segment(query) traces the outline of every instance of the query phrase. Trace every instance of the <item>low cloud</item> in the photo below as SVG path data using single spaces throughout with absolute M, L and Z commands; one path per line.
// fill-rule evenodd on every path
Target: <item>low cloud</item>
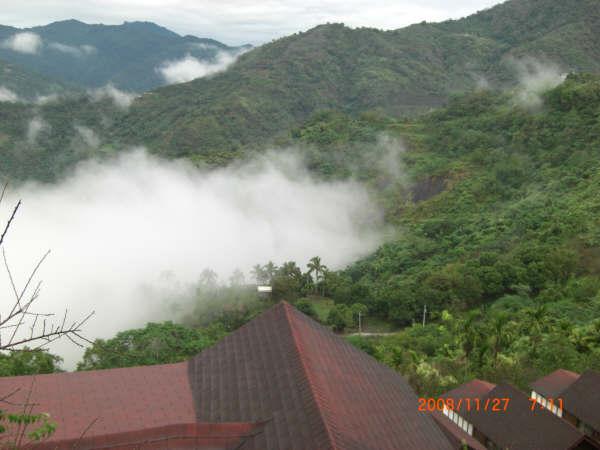
M 17 52 L 28 54 L 37 54 L 42 47 L 43 42 L 40 36 L 34 33 L 28 32 L 21 32 L 10 37 L 2 42 L 2 46 Z
M 39 117 L 34 117 L 29 121 L 26 135 L 27 141 L 30 145 L 35 144 L 39 135 L 42 131 L 50 129 L 50 125 L 41 118 Z
M 175 318 L 162 303 L 165 298 L 155 298 L 148 292 L 162 292 L 174 283 L 163 276 L 171 272 L 182 285 L 195 284 L 204 268 L 210 267 L 225 282 L 238 267 L 244 271 L 248 280 L 252 265 L 270 260 L 281 263 L 292 259 L 302 266 L 313 256 L 319 255 L 330 268 L 340 268 L 374 251 L 383 241 L 383 216 L 364 187 L 352 181 L 326 182 L 314 180 L 294 153 L 278 151 L 242 165 L 206 172 L 182 162 L 166 161 L 149 155 L 141 148 L 104 162 L 85 162 L 70 176 L 57 184 L 28 184 L 16 187 L 0 211 L 4 218 L 19 197 L 24 201 L 5 244 L 13 274 L 21 285 L 36 259 L 49 248 L 53 251 L 39 274 L 45 284 L 37 307 L 60 314 L 67 308 L 73 319 L 95 310 L 96 315 L 86 328 L 88 338 L 111 337 L 118 331 L 142 325 L 150 320 L 166 320 Z M 66 357 L 66 367 L 72 367 L 82 354 L 78 348 L 64 342 L 51 350 Z M 0 292 L 10 292 L 6 276 L 0 270 Z
M 50 103 L 56 101 L 58 101 L 60 97 L 59 96 L 58 94 L 50 94 L 46 95 L 39 95 L 35 98 L 34 103 L 38 105 L 42 105 Z
M 519 104 L 525 107 L 535 109 L 541 107 L 543 103 L 542 96 L 543 93 L 559 85 L 565 80 L 567 73 L 554 63 L 542 61 L 533 58 L 527 57 L 519 59 L 510 59 L 506 62 L 512 66 L 518 75 L 519 85 L 516 92 L 516 99 Z
M 100 139 L 93 130 L 85 126 L 75 125 L 74 127 L 80 137 L 86 145 L 93 148 L 97 148 L 100 144 Z
M 163 78 L 167 84 L 180 83 L 191 81 L 191 80 L 208 76 L 224 71 L 232 64 L 242 52 L 229 52 L 221 51 L 216 54 L 214 59 L 210 61 L 204 61 L 196 58 L 188 54 L 187 56 L 182 59 L 164 62 L 161 66 L 155 69 Z
M 202 50 L 206 50 L 219 49 L 215 45 L 206 43 L 201 43 L 195 42 L 190 44 L 190 48 L 193 48 Z
M 128 108 L 136 97 L 133 93 L 122 91 L 117 88 L 111 84 L 105 86 L 100 88 L 90 90 L 89 93 L 93 100 L 98 101 L 105 99 L 111 99 L 117 107 L 124 109 Z
M 3 86 L 0 86 L 0 102 L 6 102 L 15 103 L 19 101 L 20 101 L 19 96 L 13 91 Z
M 55 42 L 49 43 L 48 47 L 54 50 L 71 55 L 75 57 L 80 57 L 92 54 L 96 52 L 96 48 L 92 46 L 88 45 L 75 46 Z

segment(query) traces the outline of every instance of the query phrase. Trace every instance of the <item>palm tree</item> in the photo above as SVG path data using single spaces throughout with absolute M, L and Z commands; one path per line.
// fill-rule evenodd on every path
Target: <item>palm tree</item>
M 252 268 L 251 273 L 254 278 L 255 278 L 257 286 L 263 283 L 265 278 L 265 274 L 263 269 L 261 265 L 257 264 Z
M 508 314 L 500 314 L 493 319 L 490 332 L 491 336 L 491 341 L 492 359 L 495 366 L 497 362 L 499 353 L 507 349 L 512 341 L 513 336 L 512 331 L 510 328 L 510 318 Z
M 312 275 L 314 272 L 315 289 L 315 293 L 317 288 L 317 284 L 323 279 L 324 273 L 327 269 L 327 267 L 321 263 L 321 258 L 317 256 L 311 258 L 307 266 L 309 275 Z
M 530 351 L 531 355 L 535 355 L 544 333 L 548 326 L 548 313 L 545 304 L 541 304 L 526 312 L 526 320 L 524 324 L 529 332 L 530 340 L 532 345 Z
M 275 275 L 277 271 L 277 266 L 271 261 L 270 261 L 264 266 L 263 270 L 266 277 L 270 285 L 271 283 L 272 285 L 273 278 Z
M 205 268 L 202 272 L 200 276 L 201 282 L 205 285 L 209 287 L 214 287 L 216 284 L 217 279 L 217 275 L 214 271 L 209 268 Z
M 460 343 L 465 356 L 465 377 L 466 379 L 469 369 L 469 360 L 473 353 L 480 347 L 485 335 L 481 329 L 477 322 L 481 317 L 481 312 L 477 310 L 468 314 L 465 319 L 459 322 L 459 326 L 457 331 Z
M 230 285 L 233 286 L 240 286 L 244 284 L 245 283 L 245 279 L 244 274 L 240 269 L 235 269 L 231 276 L 230 277 Z
M 302 276 L 301 270 L 294 261 L 288 261 L 283 264 L 279 269 L 280 275 L 287 277 L 293 278 L 299 280 Z

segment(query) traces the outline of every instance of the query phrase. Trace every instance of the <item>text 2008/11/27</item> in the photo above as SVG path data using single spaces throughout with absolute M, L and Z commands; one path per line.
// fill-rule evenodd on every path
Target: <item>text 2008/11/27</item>
M 490 398 L 484 399 L 476 398 L 426 398 L 422 397 L 418 399 L 419 405 L 417 410 L 424 412 L 443 411 L 447 410 L 458 411 L 479 411 L 502 412 L 507 410 L 510 402 L 510 398 Z

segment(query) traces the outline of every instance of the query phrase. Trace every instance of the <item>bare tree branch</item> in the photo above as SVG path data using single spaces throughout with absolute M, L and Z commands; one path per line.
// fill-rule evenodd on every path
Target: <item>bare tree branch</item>
M 21 204 L 21 200 L 19 200 L 12 213 L 0 237 L 0 244 L 1 246 L 3 242 L 6 235 L 15 216 L 17 211 L 19 208 Z M 4 190 L 3 192 L 2 196 L 3 194 L 4 196 Z
M 63 337 L 67 338 L 78 346 L 83 346 L 82 343 L 92 343 L 83 334 L 82 328 L 95 312 L 89 314 L 81 320 L 71 322 L 68 318 L 68 310 L 66 310 L 60 322 L 54 323 L 48 320 L 55 315 L 34 310 L 34 304 L 40 295 L 42 282 L 39 281 L 33 284 L 41 266 L 50 254 L 49 250 L 38 260 L 22 288 L 18 288 L 12 273 L 5 250 L 2 244 L 21 205 L 20 199 L 13 211 L 0 237 L 0 243 L 5 270 L 6 270 L 14 298 L 14 302 L 8 314 L 0 317 L 0 351 L 14 351 L 24 345 L 31 345 L 33 350 L 43 349 L 49 344 Z M 5 197 L 7 184 L 5 184 L 0 193 L 0 204 Z M 10 336 L 8 340 L 3 340 L 3 332 Z M 25 327 L 28 331 L 19 332 Z
M 82 432 L 79 437 L 77 441 L 73 444 L 72 449 L 77 449 L 82 440 L 87 433 L 99 419 L 99 417 L 97 417 L 92 420 Z

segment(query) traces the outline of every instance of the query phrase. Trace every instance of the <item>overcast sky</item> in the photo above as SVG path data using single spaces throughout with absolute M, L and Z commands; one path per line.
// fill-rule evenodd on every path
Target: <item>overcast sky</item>
M 74 18 L 89 23 L 119 24 L 125 21 L 152 21 L 181 34 L 191 34 L 200 37 L 210 37 L 231 45 L 246 43 L 258 44 L 327 22 L 342 22 L 352 27 L 365 26 L 387 29 L 393 29 L 423 21 L 439 21 L 450 18 L 459 18 L 502 2 L 498 0 L 285 0 L 278 1 L 232 0 L 28 0 L 0 0 L 0 24 L 24 27 L 47 24 L 54 21 Z

